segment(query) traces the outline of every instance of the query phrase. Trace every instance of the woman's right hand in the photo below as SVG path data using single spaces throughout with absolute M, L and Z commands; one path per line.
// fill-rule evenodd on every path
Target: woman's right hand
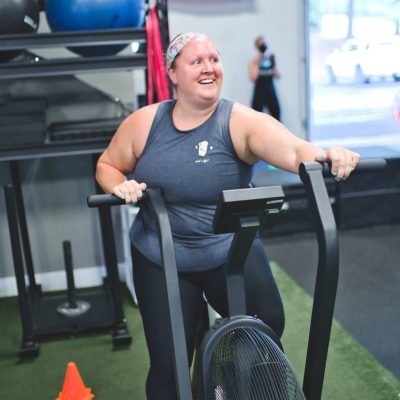
M 140 200 L 143 196 L 143 192 L 146 190 L 147 186 L 145 183 L 139 183 L 134 180 L 126 180 L 126 181 L 114 187 L 112 192 L 118 197 L 124 199 L 126 203 L 135 203 Z

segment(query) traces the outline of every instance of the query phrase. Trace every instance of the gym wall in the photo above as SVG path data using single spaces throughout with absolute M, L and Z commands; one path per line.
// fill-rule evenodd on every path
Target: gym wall
M 303 33 L 303 1 L 282 0 L 278 3 L 272 0 L 232 1 L 223 1 L 218 11 L 213 6 L 200 13 L 198 3 L 169 0 L 169 24 L 172 37 L 180 32 L 189 30 L 204 31 L 213 38 L 221 54 L 225 69 L 225 80 L 222 96 L 249 105 L 252 85 L 248 78 L 247 63 L 255 55 L 254 38 L 260 34 L 265 34 L 277 59 L 283 77 L 277 85 L 282 107 L 283 121 L 293 132 L 304 137 L 305 103 L 305 65 Z M 100 278 L 103 261 L 97 212 L 86 207 L 86 195 L 94 193 L 93 172 L 90 156 L 66 156 L 20 161 L 20 168 L 34 265 L 44 290 L 58 290 L 66 287 L 62 249 L 62 240 L 71 240 L 77 287 L 98 284 Z M 132 102 L 138 94 L 143 93 L 144 83 L 141 77 L 110 72 L 104 80 L 104 74 L 85 76 L 87 82 L 127 102 Z M 16 289 L 4 197 L 1 193 L 0 198 L 0 296 L 16 295 Z M 114 217 L 120 264 L 124 263 L 119 218 Z M 0 183 L 2 187 L 10 181 L 8 163 L 0 163 Z M 48 31 L 45 15 L 41 14 L 39 33 Z
M 249 105 L 251 101 L 252 90 L 253 86 L 248 77 L 248 63 L 256 54 L 254 43 L 255 38 L 260 34 L 264 35 L 269 44 L 271 50 L 275 55 L 282 77 L 276 84 L 282 110 L 282 121 L 292 132 L 301 137 L 306 138 L 306 52 L 304 27 L 304 1 L 283 0 L 279 1 L 267 0 L 250 0 L 245 2 L 240 0 L 228 0 L 213 2 L 219 6 L 212 6 L 207 2 L 194 1 L 172 0 L 169 7 L 169 16 L 171 37 L 185 31 L 199 31 L 207 33 L 214 41 L 220 53 L 224 67 L 224 84 L 222 94 L 226 98 Z

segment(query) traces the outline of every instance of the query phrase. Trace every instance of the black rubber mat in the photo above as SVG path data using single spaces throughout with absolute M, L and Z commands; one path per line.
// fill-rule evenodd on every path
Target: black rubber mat
M 400 305 L 400 296 L 399 292 L 400 282 L 399 258 L 400 254 L 400 225 L 385 225 L 359 229 L 343 230 L 339 232 L 340 268 L 338 290 L 335 311 L 335 318 L 366 348 L 388 369 L 396 376 L 400 378 L 400 348 L 399 343 L 400 321 L 399 315 Z M 313 293 L 315 281 L 318 249 L 315 235 L 311 232 L 264 239 L 268 257 L 276 262 L 302 287 L 309 293 Z

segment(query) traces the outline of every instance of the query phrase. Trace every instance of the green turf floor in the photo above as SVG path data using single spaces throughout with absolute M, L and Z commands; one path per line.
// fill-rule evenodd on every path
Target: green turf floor
M 129 330 L 133 337 L 133 344 L 128 348 L 113 351 L 110 334 L 106 333 L 57 338 L 40 342 L 41 355 L 30 362 L 19 362 L 17 355 L 21 337 L 16 298 L 0 299 L 0 400 L 39 400 L 56 399 L 62 387 L 68 361 L 75 362 L 86 386 L 92 388 L 95 398 L 101 400 L 145 400 L 144 382 L 148 365 L 147 353 L 138 311 L 133 307 L 127 291 L 124 297 L 125 309 Z M 335 321 L 333 328 L 323 395 L 323 400 L 398 400 L 400 396 L 400 382 L 388 371 L 384 368 Z M 283 297 L 286 313 L 286 328 L 283 341 L 287 356 L 300 378 L 303 372 L 311 305 L 311 299 L 301 288 L 276 265 L 272 265 Z

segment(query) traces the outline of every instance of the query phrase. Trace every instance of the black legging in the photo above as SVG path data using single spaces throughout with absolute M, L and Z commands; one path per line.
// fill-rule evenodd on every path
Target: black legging
M 163 272 L 161 268 L 147 259 L 136 249 L 132 246 L 132 254 L 134 265 L 133 272 L 135 289 L 142 318 L 150 359 L 150 367 L 146 384 L 147 400 L 177 400 L 174 373 L 170 328 Z M 190 364 L 194 352 L 197 327 L 204 303 L 203 297 L 204 293 L 210 305 L 222 316 L 227 316 L 226 285 L 226 280 L 223 266 L 208 271 L 188 273 L 179 273 L 179 284 L 188 354 Z M 256 315 L 263 320 L 281 337 L 284 326 L 284 315 L 282 302 L 261 241 L 258 239 L 254 242 L 245 266 L 245 284 L 248 315 Z
M 280 120 L 280 107 L 278 98 L 276 92 L 274 83 L 272 81 L 268 82 L 264 82 L 263 77 L 259 77 L 256 81 L 252 101 L 252 107 L 254 110 L 262 112 L 265 106 L 267 107 L 271 116 L 272 116 L 278 120 Z

